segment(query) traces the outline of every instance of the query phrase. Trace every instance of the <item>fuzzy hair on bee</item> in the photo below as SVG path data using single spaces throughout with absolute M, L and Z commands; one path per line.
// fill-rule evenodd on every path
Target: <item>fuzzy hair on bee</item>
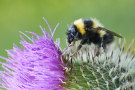
M 78 45 L 77 49 L 76 53 L 77 52 L 81 49 L 84 44 L 88 44 L 90 45 L 92 43 L 96 45 L 97 47 L 96 55 L 97 57 L 100 53 L 100 50 L 101 46 L 104 50 L 104 51 L 108 50 L 106 49 L 107 45 L 111 44 L 114 40 L 114 36 L 116 36 L 120 38 L 122 38 L 122 36 L 116 33 L 105 28 L 104 27 L 97 19 L 77 19 L 79 20 L 75 20 L 72 25 L 68 28 L 67 33 L 67 41 L 69 44 L 74 43 L 79 40 L 81 40 L 79 45 Z

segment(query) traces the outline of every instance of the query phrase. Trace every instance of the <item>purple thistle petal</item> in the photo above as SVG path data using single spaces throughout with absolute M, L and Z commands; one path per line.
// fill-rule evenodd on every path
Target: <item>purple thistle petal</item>
M 29 37 L 25 34 L 21 32 L 21 33 L 29 39 L 32 43 L 27 42 L 21 35 L 22 41 L 20 42 L 23 47 L 23 50 L 18 47 L 18 46 L 14 44 L 14 46 L 12 50 L 7 50 L 9 57 L 7 58 L 0 56 L 2 59 L 6 60 L 6 63 L 4 63 L 0 62 L 4 71 L 0 71 L 0 87 L 5 88 L 9 90 L 32 90 L 30 89 L 37 90 L 61 90 L 62 88 L 62 81 L 66 79 L 64 75 L 64 66 L 62 62 L 61 61 L 61 54 L 62 54 L 58 47 L 59 43 L 59 41 L 57 45 L 53 41 L 49 34 L 44 30 L 41 28 L 44 34 L 44 36 L 39 36 L 38 34 L 31 32 L 27 32 L 37 37 L 37 39 L 31 38 Z M 53 36 L 55 30 L 54 28 L 54 32 L 53 33 L 49 25 L 49 27 L 52 35 Z
M 59 22 L 55 27 L 53 32 L 52 33 L 52 38 L 56 30 L 59 25 Z
M 31 38 L 22 32 L 20 30 L 20 33 L 27 37 L 30 41 L 33 41 Z
M 51 28 L 46 19 L 43 17 L 44 20 L 48 26 L 51 33 L 52 36 L 52 32 L 53 33 Z

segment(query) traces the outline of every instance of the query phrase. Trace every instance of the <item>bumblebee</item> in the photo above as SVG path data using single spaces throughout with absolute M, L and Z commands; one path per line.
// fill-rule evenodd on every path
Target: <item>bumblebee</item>
M 97 56 L 100 54 L 100 50 L 99 50 L 102 46 L 103 48 L 103 50 L 106 51 L 106 46 L 114 41 L 114 36 L 116 36 L 120 38 L 122 38 L 122 36 L 105 28 L 104 27 L 100 22 L 99 24 L 99 21 L 95 19 L 77 19 L 79 20 L 75 20 L 73 24 L 68 28 L 67 35 L 67 40 L 70 45 L 72 44 L 70 43 L 75 43 L 76 41 L 81 40 L 79 45 L 78 45 L 77 49 L 76 53 L 77 52 L 81 49 L 84 44 L 88 44 L 90 45 L 92 43 L 96 45 L 98 49 L 96 53 L 96 57 Z

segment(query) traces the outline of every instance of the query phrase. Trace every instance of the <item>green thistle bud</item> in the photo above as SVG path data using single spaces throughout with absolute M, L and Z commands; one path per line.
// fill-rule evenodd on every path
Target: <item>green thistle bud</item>
M 92 90 L 113 90 L 117 89 L 120 90 L 127 89 L 127 90 L 131 89 L 135 89 L 135 76 L 134 78 L 135 73 L 134 68 L 135 70 L 135 50 L 130 49 L 133 45 L 133 40 L 132 42 L 129 46 L 129 47 L 126 51 L 126 52 L 124 51 L 125 47 L 125 40 L 122 44 L 122 47 L 121 45 L 121 41 L 120 39 L 119 43 L 116 48 L 106 54 L 105 53 L 100 55 L 99 57 L 94 57 L 93 51 L 93 47 L 88 47 L 84 48 L 80 51 L 73 57 L 70 57 L 72 50 L 70 51 L 68 55 L 65 56 L 67 61 L 67 68 L 68 66 L 67 77 L 68 79 L 64 87 L 73 90 L 87 90 L 85 89 Z

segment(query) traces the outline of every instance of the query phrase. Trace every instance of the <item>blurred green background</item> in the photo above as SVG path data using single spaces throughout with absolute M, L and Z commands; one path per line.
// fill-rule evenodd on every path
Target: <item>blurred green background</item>
M 40 25 L 41 25 L 47 29 L 48 29 L 47 25 L 46 24 L 42 18 L 45 17 L 53 29 L 57 23 L 60 23 L 60 25 L 57 29 L 54 38 L 60 38 L 61 42 L 61 46 L 62 48 L 66 47 L 66 35 L 67 26 L 71 24 L 75 19 L 84 18 L 89 18 L 91 17 L 96 18 L 107 28 L 120 34 L 124 37 L 125 37 L 128 43 L 132 41 L 131 40 L 135 38 L 134 33 L 135 35 L 135 0 L 0 0 L 0 55 L 5 56 L 7 56 L 5 49 L 12 49 L 13 43 L 19 45 L 20 38 L 19 34 L 20 35 L 19 31 L 30 31 L 35 32 L 41 35 L 42 35 L 42 31 L 40 29 Z

